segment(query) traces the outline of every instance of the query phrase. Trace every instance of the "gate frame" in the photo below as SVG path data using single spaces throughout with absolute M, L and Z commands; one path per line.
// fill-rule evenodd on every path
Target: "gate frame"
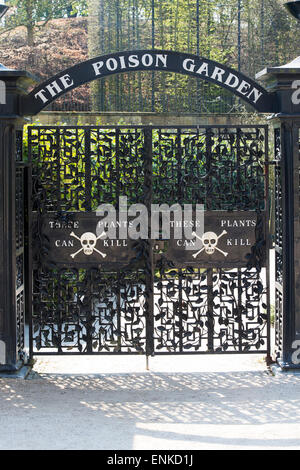
M 293 341 L 300 341 L 300 233 L 299 210 L 299 149 L 300 103 L 298 87 L 300 79 L 300 57 L 285 66 L 266 68 L 255 77 L 266 82 L 267 88 L 264 95 L 268 95 L 267 105 L 258 112 L 277 112 L 270 117 L 276 127 L 280 127 L 280 141 L 282 180 L 283 203 L 282 207 L 283 221 L 283 248 L 282 331 L 278 362 L 283 370 L 300 368 L 300 364 L 293 363 Z M 2 190 L 0 201 L 0 283 L 1 287 L 0 306 L 0 370 L 17 371 L 26 361 L 26 353 L 18 351 L 17 345 L 16 280 L 15 223 L 15 163 L 17 151 L 17 131 L 21 129 L 24 122 L 23 118 L 28 112 L 24 104 L 28 99 L 27 87 L 34 84 L 34 77 L 27 72 L 10 70 L 0 67 L 0 79 L 5 85 L 6 96 L 0 105 L 0 186 Z M 232 71 L 242 80 L 246 77 L 237 71 Z M 212 81 L 203 76 L 198 76 L 202 79 Z M 184 54 L 176 53 L 181 58 Z M 152 70 L 148 67 L 142 70 Z M 275 103 L 269 108 L 271 102 Z M 176 73 L 181 71 L 171 70 Z M 249 84 L 252 80 L 248 79 Z
M 235 130 L 234 135 L 238 135 L 239 131 L 256 132 L 260 130 L 264 136 L 264 160 L 260 162 L 265 168 L 264 179 L 264 224 L 263 232 L 266 236 L 264 261 L 261 267 L 265 270 L 266 308 L 267 317 L 265 325 L 265 341 L 266 347 L 258 350 L 243 350 L 240 339 L 239 350 L 220 351 L 213 347 L 213 322 L 212 315 L 208 314 L 207 318 L 211 320 L 209 336 L 211 344 L 207 351 L 159 351 L 154 348 L 155 339 L 154 332 L 154 297 L 153 293 L 155 264 L 153 254 L 153 241 L 150 234 L 151 228 L 149 224 L 149 235 L 148 240 L 143 240 L 145 265 L 144 269 L 148 274 L 145 283 L 145 301 L 144 314 L 146 337 L 146 347 L 144 352 L 136 351 L 127 352 L 123 351 L 70 351 L 64 350 L 47 351 L 48 346 L 34 351 L 33 324 L 33 315 L 30 319 L 30 357 L 42 355 L 110 355 L 143 354 L 147 357 L 155 355 L 182 354 L 186 355 L 229 354 L 265 354 L 266 363 L 271 363 L 270 324 L 270 279 L 269 256 L 270 236 L 268 215 L 270 210 L 269 197 L 269 162 L 268 125 L 257 124 L 230 125 L 226 126 L 218 124 L 213 126 L 209 125 L 153 126 L 132 125 L 108 126 L 90 125 L 62 126 L 30 126 L 28 130 L 28 158 L 31 165 L 35 151 L 40 146 L 36 142 L 35 132 L 47 136 L 47 131 L 54 132 L 58 143 L 65 132 L 82 130 L 90 143 L 89 131 L 107 131 L 110 136 L 112 130 L 117 137 L 122 130 L 139 131 L 144 135 L 144 152 L 147 156 L 144 161 L 143 166 L 145 174 L 144 183 L 145 196 L 144 203 L 147 207 L 150 215 L 152 199 L 152 184 L 153 172 L 152 168 L 153 136 L 153 131 L 176 131 L 170 134 L 177 137 L 184 131 L 196 132 L 200 130 L 205 132 L 205 136 L 209 135 L 210 130 L 218 131 Z M 208 277 L 212 281 L 214 269 L 226 270 L 246 268 L 246 262 L 236 267 L 224 265 L 221 262 L 215 266 L 209 265 L 200 265 L 194 268 L 206 269 L 210 271 Z M 208 305 L 213 303 L 213 294 L 208 295 Z M 109 266 L 113 271 L 118 268 Z M 88 266 L 80 266 L 84 269 L 88 269 Z M 38 270 L 39 261 L 35 266 Z M 175 269 L 185 269 L 179 266 Z M 54 149 L 60 148 L 59 144 Z M 237 275 L 242 277 L 242 272 Z M 61 267 L 66 268 L 65 264 Z

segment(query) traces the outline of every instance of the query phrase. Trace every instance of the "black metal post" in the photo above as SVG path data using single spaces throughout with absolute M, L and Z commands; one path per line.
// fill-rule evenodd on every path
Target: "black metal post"
M 257 78 L 264 80 L 270 93 L 274 93 L 274 99 L 278 104 L 278 112 L 272 116 L 275 130 L 275 154 L 276 164 L 275 195 L 276 228 L 275 239 L 276 264 L 275 268 L 276 316 L 276 359 L 283 370 L 300 368 L 300 350 L 298 354 L 300 343 L 300 220 L 299 216 L 300 208 L 300 182 L 299 178 L 300 164 L 299 154 L 300 130 L 300 101 L 298 92 L 300 81 L 300 60 L 297 59 L 281 67 L 267 68 L 257 74 Z
M 2 67 L 0 71 L 0 78 L 5 96 L 1 96 L 0 113 L 0 371 L 17 371 L 23 364 L 25 359 L 24 342 L 19 338 L 24 338 L 24 332 L 25 324 L 23 315 L 20 311 L 21 306 L 18 297 L 20 290 L 20 281 L 25 275 L 25 266 L 20 261 L 20 255 L 17 250 L 16 239 L 16 161 L 19 164 L 22 141 L 20 134 L 23 124 L 21 117 L 22 113 L 19 107 L 19 97 L 25 92 L 27 87 L 34 82 L 33 77 L 25 72 L 9 70 Z M 17 267 L 17 257 L 19 257 L 19 262 Z
M 280 181 L 276 183 L 280 185 L 282 222 L 281 235 L 282 243 L 276 246 L 276 273 L 282 272 L 276 282 L 276 298 L 281 299 L 277 303 L 278 328 L 282 331 L 276 332 L 280 339 L 276 352 L 278 362 L 283 369 L 299 368 L 300 366 L 293 356 L 296 349 L 296 342 L 300 340 L 300 265 L 299 261 L 300 249 L 299 198 L 299 140 L 300 116 L 296 117 L 278 116 L 274 124 L 278 131 L 280 159 L 278 163 L 280 170 Z

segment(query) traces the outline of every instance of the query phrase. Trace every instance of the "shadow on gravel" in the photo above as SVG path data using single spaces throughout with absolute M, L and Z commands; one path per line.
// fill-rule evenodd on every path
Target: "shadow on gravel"
M 107 449 L 160 448 L 199 448 L 208 444 L 216 448 L 233 445 L 247 447 L 258 446 L 276 448 L 288 446 L 300 447 L 299 427 L 300 421 L 300 377 L 288 376 L 275 377 L 264 371 L 205 373 L 140 373 L 87 375 L 31 374 L 28 380 L 0 380 L 0 413 L 5 431 L 0 440 L 0 448 L 7 449 L 12 442 L 12 448 L 83 449 Z M 261 425 L 271 426 L 273 438 L 266 433 Z M 282 424 L 291 426 L 291 433 L 288 438 Z M 232 429 L 233 437 L 227 434 L 227 429 Z
M 288 376 L 273 377 L 268 372 L 262 371 L 252 372 L 210 373 L 176 373 L 172 374 L 160 373 L 114 374 L 85 375 L 34 374 L 31 378 L 33 384 L 41 384 L 54 392 L 61 390 L 81 400 L 78 405 L 95 412 L 101 412 L 107 418 L 128 418 L 142 422 L 154 422 L 158 421 L 167 422 L 221 424 L 259 424 L 269 422 L 282 422 L 285 416 L 291 422 L 300 422 L 300 377 Z M 81 393 L 84 392 L 84 400 Z

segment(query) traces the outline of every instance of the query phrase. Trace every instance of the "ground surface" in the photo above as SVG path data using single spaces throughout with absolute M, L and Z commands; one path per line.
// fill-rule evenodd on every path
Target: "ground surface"
M 300 449 L 300 376 L 281 375 L 275 377 L 268 373 L 260 356 L 236 356 L 208 357 L 200 356 L 151 358 L 149 371 L 145 371 L 145 359 L 141 357 L 125 357 L 73 358 L 39 359 L 29 380 L 0 379 L 0 449 L 224 449 Z

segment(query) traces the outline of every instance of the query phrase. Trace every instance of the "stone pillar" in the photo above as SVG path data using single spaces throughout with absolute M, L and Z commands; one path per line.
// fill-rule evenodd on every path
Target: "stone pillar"
M 20 96 L 26 93 L 28 86 L 35 82 L 32 76 L 26 72 L 9 70 L 1 65 L 0 70 L 0 371 L 13 371 L 18 369 L 23 365 L 25 358 L 23 343 L 20 338 L 24 337 L 24 317 L 18 318 L 17 308 L 23 308 L 25 301 L 23 297 L 17 306 L 18 281 L 17 276 L 22 276 L 23 282 L 25 275 L 24 266 L 17 269 L 24 271 L 17 273 L 16 220 L 16 161 L 22 159 L 22 133 L 23 121 L 20 108 Z
M 300 120 L 300 56 L 290 63 L 280 67 L 266 68 L 255 77 L 263 81 L 269 92 L 274 94 L 274 99 L 277 103 L 277 113 L 270 117 L 274 127 L 275 173 L 275 239 L 276 261 L 275 278 L 276 300 L 276 351 L 277 361 L 283 370 L 300 368 L 300 194 L 299 190 L 300 180 L 299 138 Z

